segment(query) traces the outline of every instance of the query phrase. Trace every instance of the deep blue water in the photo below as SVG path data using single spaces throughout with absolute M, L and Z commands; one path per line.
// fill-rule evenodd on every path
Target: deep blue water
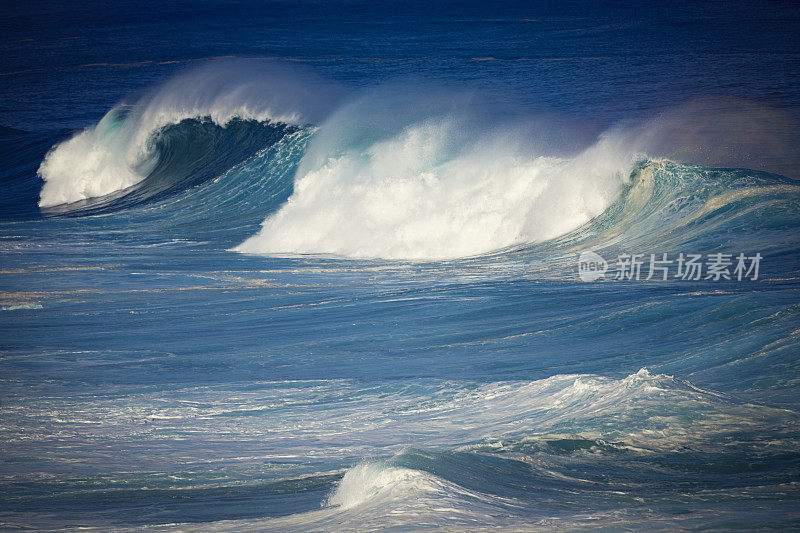
M 799 189 L 800 11 L 791 2 L 546 4 L 451 2 L 174 2 L 170 4 L 45 2 L 9 7 L 0 24 L 0 505 L 2 528 L 128 530 L 148 526 L 197 531 L 540 530 L 793 529 L 800 523 Z M 609 261 L 604 279 L 580 281 L 579 254 L 590 250 Z M 677 276 L 680 255 L 699 254 L 704 268 L 699 280 Z M 640 279 L 614 279 L 626 254 L 642 256 Z M 759 274 L 735 272 L 737 255 L 760 256 Z M 708 275 L 713 254 L 728 254 L 727 280 Z M 652 254 L 669 259 L 668 280 L 648 273 Z

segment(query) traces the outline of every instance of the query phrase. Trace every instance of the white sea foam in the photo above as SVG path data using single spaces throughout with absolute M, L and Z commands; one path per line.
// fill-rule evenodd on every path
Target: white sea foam
M 397 131 L 374 134 L 371 138 L 361 135 L 362 130 L 338 116 L 326 123 L 298 169 L 294 192 L 285 206 L 265 220 L 261 231 L 238 246 L 236 251 L 259 254 L 330 254 L 351 257 L 425 260 L 472 256 L 518 244 L 550 239 L 582 225 L 605 210 L 629 178 L 636 155 L 625 147 L 622 136 L 606 134 L 591 146 L 571 156 L 553 155 L 556 151 L 542 148 L 542 132 L 535 122 L 522 129 L 517 125 L 502 128 L 446 113 L 401 124 Z M 356 123 L 380 120 L 357 108 L 346 118 Z M 332 131 L 353 138 L 331 142 Z
M 48 207 L 106 195 L 130 187 L 145 178 L 136 168 L 142 155 L 139 148 L 131 150 L 130 131 L 121 131 L 114 113 L 109 113 L 96 126 L 83 130 L 70 139 L 56 146 L 47 155 L 37 171 L 44 181 L 40 197 L 39 207 Z
M 241 252 L 259 254 L 330 254 L 347 257 L 428 260 L 472 256 L 519 244 L 544 241 L 576 229 L 608 208 L 629 178 L 633 164 L 646 157 L 666 157 L 679 161 L 720 166 L 751 166 L 755 154 L 771 154 L 766 168 L 791 169 L 792 135 L 758 135 L 778 123 L 780 132 L 795 132 L 790 119 L 776 111 L 749 102 L 705 100 L 663 112 L 645 122 L 614 128 L 583 145 L 574 141 L 581 128 L 562 128 L 536 117 L 514 118 L 496 116 L 485 102 L 473 98 L 420 95 L 419 91 L 400 97 L 385 90 L 341 109 L 323 125 L 298 168 L 294 193 L 283 208 L 267 217 L 260 232 L 234 249 Z M 757 143 L 750 137 L 771 140 Z
M 27 303 L 26 301 L 21 303 L 14 303 L 0 307 L 0 310 L 5 311 L 28 310 L 36 310 L 44 308 L 41 304 L 33 302 Z

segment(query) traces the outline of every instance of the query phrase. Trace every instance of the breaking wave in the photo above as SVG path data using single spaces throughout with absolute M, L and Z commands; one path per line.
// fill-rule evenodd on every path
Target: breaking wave
M 319 121 L 327 113 L 326 108 L 336 100 L 335 90 L 311 75 L 287 71 L 272 65 L 242 61 L 213 63 L 179 76 L 131 104 L 120 104 L 106 114 L 97 125 L 79 132 L 71 138 L 57 145 L 47 154 L 38 171 L 44 182 L 39 201 L 40 207 L 51 207 L 120 193 L 138 184 L 169 163 L 165 159 L 181 159 L 184 164 L 165 177 L 173 184 L 211 164 L 217 176 L 272 140 L 269 134 L 258 144 L 253 137 L 254 123 L 279 131 Z M 249 125 L 249 130 L 242 133 L 243 125 Z
M 348 145 L 326 144 L 330 139 L 322 136 L 312 141 L 308 154 L 300 164 L 293 193 L 284 207 L 265 221 L 260 232 L 237 247 L 237 251 L 252 253 L 316 253 L 350 257 L 404 259 L 441 259 L 476 255 L 519 244 L 547 240 L 581 226 L 605 210 L 628 180 L 636 155 L 616 146 L 618 140 L 609 134 L 573 157 L 560 157 L 532 142 L 533 126 L 500 128 L 482 125 L 473 117 L 453 115 L 458 111 L 449 111 L 445 114 L 429 115 L 418 121 L 398 125 L 395 131 L 375 131 L 366 139 L 356 135 Z M 356 106 L 321 126 L 321 131 L 354 131 L 364 121 L 372 121 L 369 111 Z
M 181 217 L 203 217 L 216 228 L 252 227 L 258 214 L 261 230 L 249 229 L 249 239 L 237 234 L 235 252 L 266 255 L 324 254 L 343 258 L 437 260 L 476 256 L 503 250 L 556 243 L 563 250 L 640 242 L 677 244 L 687 225 L 702 225 L 689 234 L 701 236 L 728 223 L 744 225 L 741 215 L 763 212 L 764 203 L 792 202 L 798 191 L 792 180 L 764 172 L 698 166 L 694 164 L 744 163 L 753 156 L 743 148 L 742 137 L 723 134 L 750 119 L 767 123 L 781 122 L 778 113 L 746 102 L 727 102 L 718 128 L 709 127 L 709 105 L 694 104 L 634 126 L 618 126 L 597 134 L 548 116 L 511 111 L 468 93 L 394 86 L 369 90 L 344 101 L 340 91 L 310 76 L 233 61 L 186 73 L 133 103 L 116 106 L 98 124 L 53 147 L 38 169 L 44 181 L 39 204 L 45 213 L 83 216 L 144 205 L 160 207 L 158 227 L 163 228 L 165 210 L 178 227 Z M 758 146 L 767 155 L 786 152 L 785 143 L 772 137 L 768 145 Z

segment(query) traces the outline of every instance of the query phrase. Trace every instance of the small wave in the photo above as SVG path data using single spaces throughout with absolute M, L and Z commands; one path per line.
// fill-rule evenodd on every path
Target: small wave
M 610 510 L 630 507 L 632 500 L 657 509 L 674 504 L 675 486 L 687 493 L 705 488 L 705 474 L 724 475 L 729 482 L 721 496 L 734 498 L 757 484 L 765 495 L 786 494 L 791 473 L 786 467 L 797 462 L 797 412 L 744 403 L 644 368 L 625 377 L 613 378 L 588 374 L 558 375 L 542 380 L 472 384 L 445 381 L 392 383 L 375 387 L 349 382 L 276 382 L 231 394 L 229 388 L 197 387 L 127 397 L 122 405 L 118 398 L 84 400 L 58 399 L 37 412 L 24 412 L 31 420 L 53 419 L 64 435 L 92 426 L 94 434 L 104 434 L 112 424 L 115 434 L 160 438 L 164 431 L 208 435 L 212 443 L 235 428 L 259 442 L 258 470 L 266 457 L 273 460 L 314 456 L 316 460 L 335 459 L 337 468 L 310 479 L 274 480 L 258 489 L 267 498 L 304 487 L 317 489 L 321 507 L 282 517 L 159 526 L 167 530 L 240 531 L 350 531 L 426 529 L 505 528 L 516 532 L 524 525 L 544 529 L 552 523 L 614 524 Z M 146 464 L 152 458 L 145 447 L 117 460 Z M 281 416 L 252 417 L 248 409 L 258 406 Z M 324 420 L 307 416 L 321 407 L 327 411 Z M 24 443 L 24 427 L 11 427 Z M 227 490 L 228 486 L 209 483 L 210 490 Z M 315 435 L 311 445 L 296 436 Z M 137 420 L 159 421 L 144 428 Z
M 428 493 L 441 492 L 446 484 L 441 480 L 430 474 L 415 469 L 392 467 L 378 462 L 376 463 L 365 463 L 354 467 L 347 471 L 333 492 L 326 501 L 325 505 L 336 506 L 344 509 L 348 509 L 359 506 L 376 497 L 398 499 L 399 493 Z

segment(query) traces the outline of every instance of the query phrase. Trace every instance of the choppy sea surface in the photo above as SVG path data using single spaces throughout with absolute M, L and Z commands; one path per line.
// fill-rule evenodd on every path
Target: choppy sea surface
M 301 531 L 537 530 L 720 530 L 789 529 L 800 527 L 800 201 L 797 116 L 800 103 L 800 11 L 790 3 L 635 3 L 625 5 L 305 1 L 103 6 L 69 2 L 13 6 L 0 26 L 0 527 L 10 530 Z

